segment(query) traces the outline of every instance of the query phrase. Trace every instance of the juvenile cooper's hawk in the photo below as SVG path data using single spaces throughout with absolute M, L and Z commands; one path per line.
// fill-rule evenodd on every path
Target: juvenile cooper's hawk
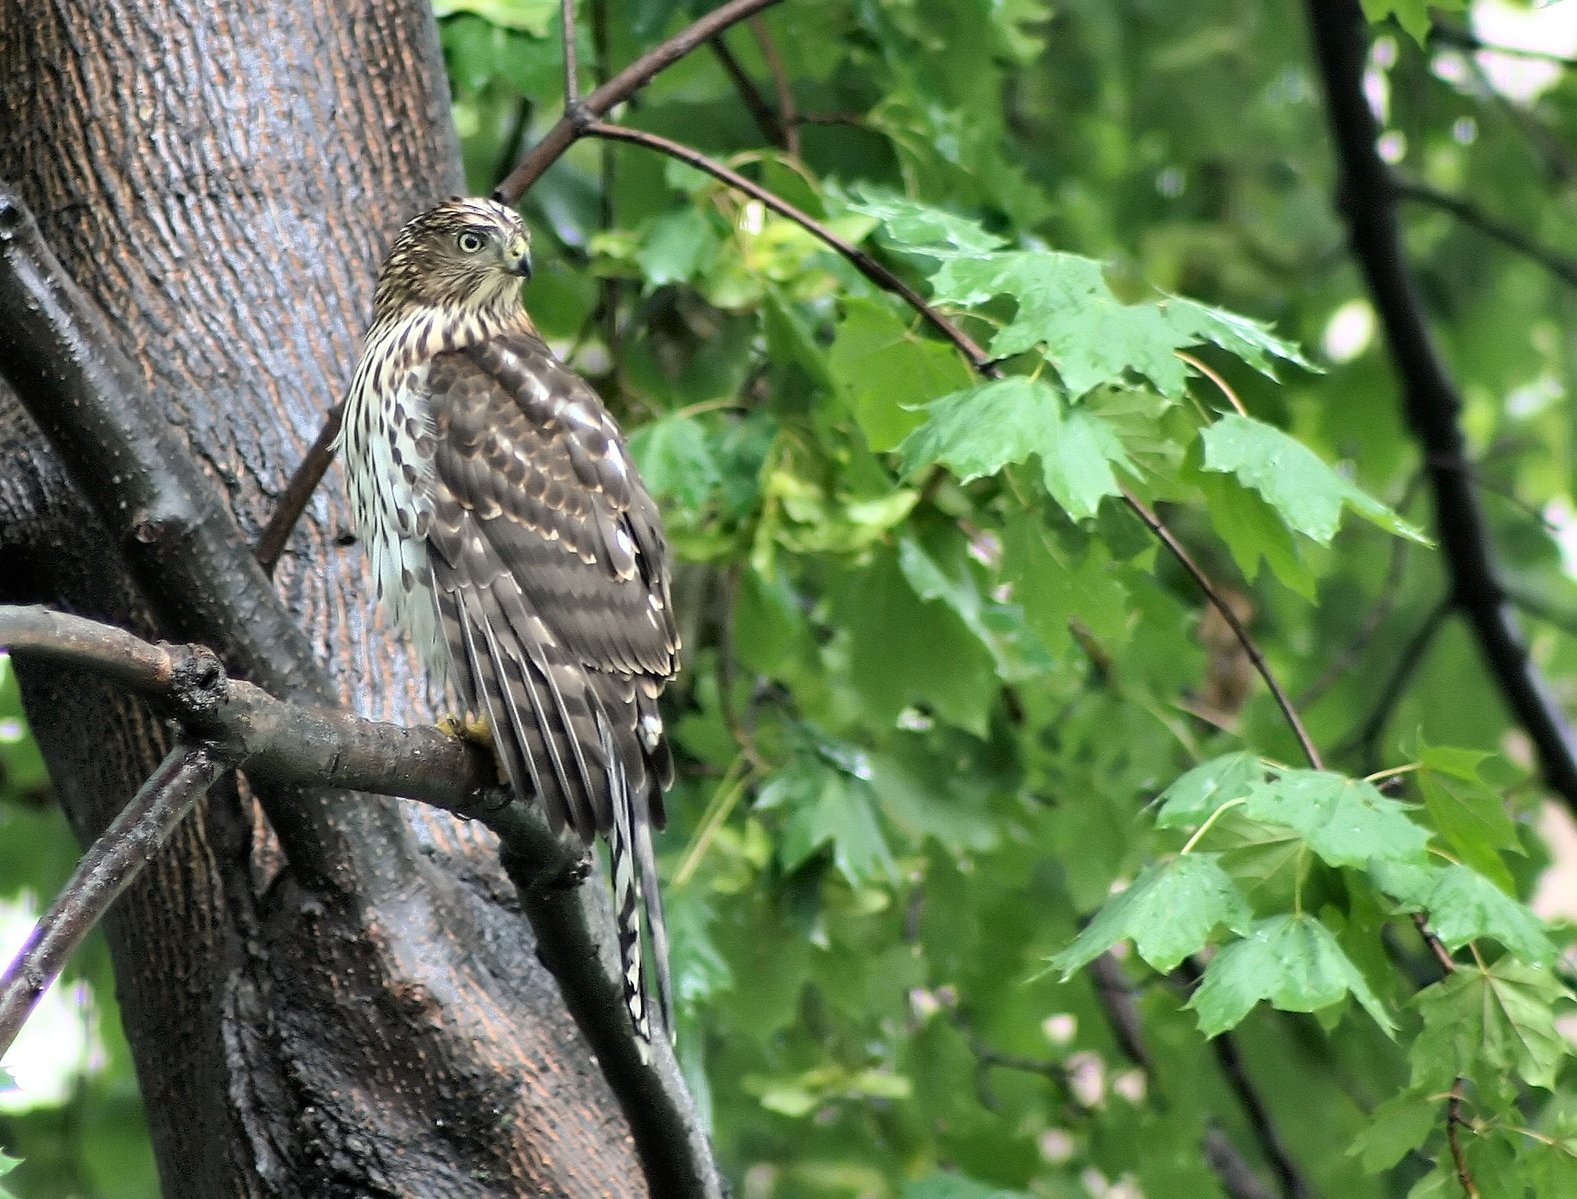
M 438 677 L 447 679 L 469 710 L 486 718 L 512 789 L 522 801 L 538 797 L 555 832 L 568 824 L 588 845 L 598 832 L 608 837 L 626 1004 L 644 1048 L 651 1034 L 641 948 L 641 914 L 646 911 L 663 1015 L 670 1016 L 666 939 L 650 833 L 664 824 L 662 793 L 674 774 L 656 698 L 677 667 L 678 638 L 669 605 L 669 574 L 661 522 L 615 424 L 592 389 L 554 358 L 521 305 L 519 290 L 531 272 L 528 235 L 514 211 L 488 199 L 453 199 L 415 217 L 400 233 L 381 268 L 365 350 L 349 392 L 340 436 L 355 523 L 373 563 L 378 589 Z

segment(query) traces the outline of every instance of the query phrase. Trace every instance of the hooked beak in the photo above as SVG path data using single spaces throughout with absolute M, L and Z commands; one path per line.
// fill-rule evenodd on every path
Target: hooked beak
M 523 235 L 516 235 L 510 239 L 506 248 L 505 269 L 511 274 L 522 278 L 529 282 L 533 272 L 529 242 Z

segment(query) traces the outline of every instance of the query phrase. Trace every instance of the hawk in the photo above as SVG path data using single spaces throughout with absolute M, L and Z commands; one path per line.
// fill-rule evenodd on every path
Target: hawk
M 416 216 L 401 230 L 381 267 L 365 349 L 347 396 L 340 439 L 355 527 L 371 558 L 378 591 L 437 677 L 447 682 L 470 711 L 484 718 L 514 795 L 539 800 L 554 831 L 569 827 L 589 846 L 597 833 L 607 838 L 626 1006 L 645 1054 L 652 1035 L 640 935 L 645 912 L 663 1015 L 672 1028 L 667 949 L 651 836 L 664 822 L 663 793 L 674 771 L 657 700 L 678 665 L 679 640 L 671 611 L 667 550 L 658 511 L 633 466 L 623 436 L 591 387 L 554 357 L 521 304 L 520 287 L 531 276 L 530 239 L 516 212 L 494 200 L 455 198 Z

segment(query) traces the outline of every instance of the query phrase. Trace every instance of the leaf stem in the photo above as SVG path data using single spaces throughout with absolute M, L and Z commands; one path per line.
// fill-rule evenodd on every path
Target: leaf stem
M 1189 839 L 1180 852 L 1180 856 L 1188 855 L 1211 827 L 1216 823 L 1221 816 L 1229 810 L 1242 805 L 1246 802 L 1248 797 L 1244 796 L 1228 801 L 1216 808 L 1200 827 Z

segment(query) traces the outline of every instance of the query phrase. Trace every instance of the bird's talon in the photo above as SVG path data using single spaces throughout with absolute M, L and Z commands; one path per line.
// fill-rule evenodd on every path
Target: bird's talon
M 438 719 L 436 726 L 440 732 L 482 747 L 493 757 L 499 783 L 507 788 L 510 782 L 502 761 L 498 756 L 491 726 L 486 716 L 452 715 L 446 714 Z M 488 810 L 498 810 L 507 805 L 507 797 L 504 802 Z

